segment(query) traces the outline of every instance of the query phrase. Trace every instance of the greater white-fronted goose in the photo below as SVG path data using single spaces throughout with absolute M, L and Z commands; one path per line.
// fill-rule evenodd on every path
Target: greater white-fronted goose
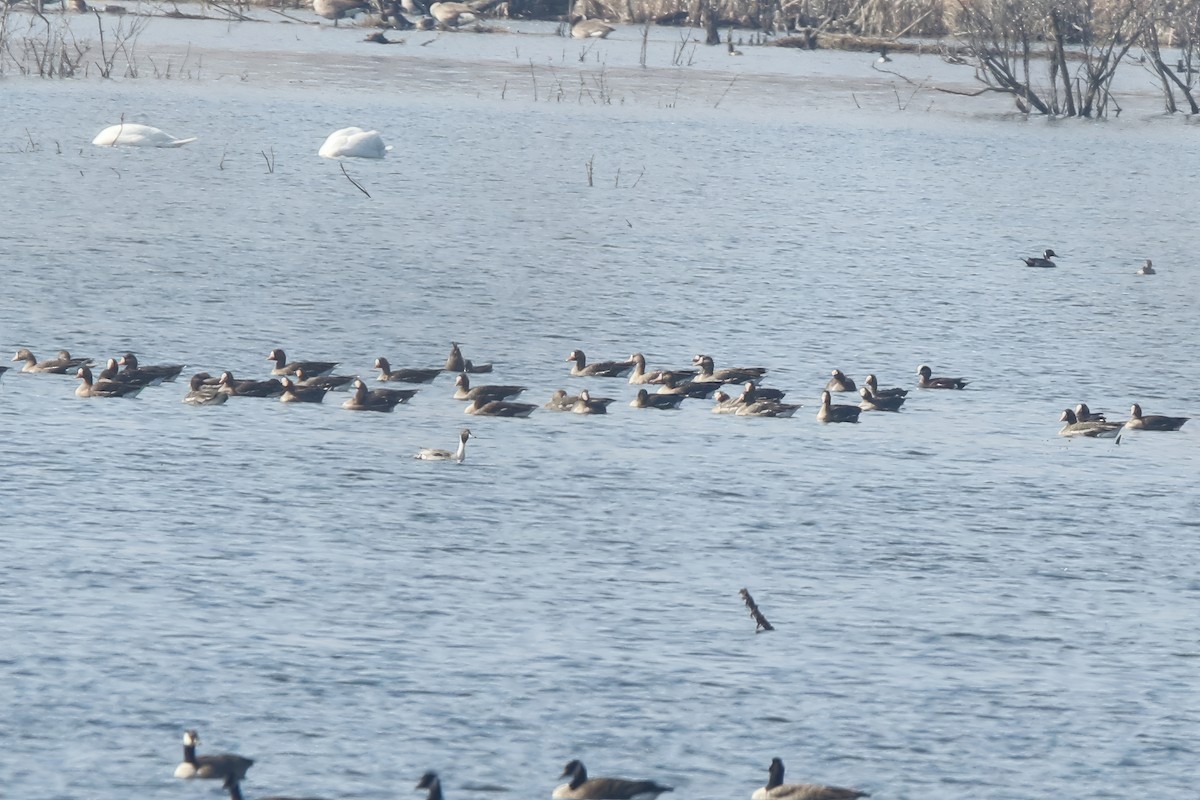
M 418 460 L 441 461 L 455 461 L 460 464 L 465 460 L 466 444 L 467 440 L 472 437 L 471 431 L 465 428 L 460 432 L 458 449 L 453 452 L 444 449 L 426 448 L 420 449 L 413 457 Z
M 595 38 L 606 38 L 615 28 L 597 19 L 581 19 L 572 25 L 570 31 L 572 38 L 578 39 Z
M 186 365 L 182 364 L 140 365 L 135 354 L 131 352 L 127 352 L 120 357 L 118 363 L 123 367 L 122 374 L 129 374 L 139 376 L 149 376 L 159 382 L 172 382 L 179 376 Z
M 1173 431 L 1178 430 L 1191 418 L 1185 417 L 1176 417 L 1157 415 L 1144 415 L 1141 406 L 1136 403 L 1131 406 L 1130 418 L 1125 424 L 1126 428 L 1139 430 L 1162 431 Z
M 1052 249 L 1046 249 L 1041 257 L 1023 257 L 1022 259 L 1028 267 L 1045 268 L 1053 268 L 1058 265 L 1051 259 L 1059 257 Z
M 1102 413 L 1092 412 L 1086 403 L 1078 403 L 1074 409 L 1074 414 L 1079 422 L 1106 422 L 1106 416 Z
M 429 13 L 439 23 L 444 26 L 456 28 L 465 23 L 477 22 L 482 18 L 480 12 L 470 5 L 460 2 L 435 2 L 429 5 Z
M 135 397 L 144 387 L 143 385 L 120 383 L 109 381 L 94 381 L 90 367 L 82 366 L 77 369 L 76 375 L 81 384 L 74 390 L 77 396 L 86 398 L 99 397 L 105 398 L 114 397 Z
M 236 379 L 230 371 L 223 371 L 218 382 L 222 391 L 233 396 L 248 397 L 277 397 L 283 394 L 283 385 L 279 380 L 274 378 L 263 381 L 248 379 Z
M 96 375 L 96 382 L 102 382 L 106 381 L 141 386 L 147 386 L 162 383 L 162 377 L 138 372 L 127 373 L 120 371 L 117 359 L 109 358 L 106 362 L 105 368 Z
M 591 397 L 590 392 L 586 389 L 581 391 L 575 403 L 570 410 L 577 414 L 606 414 L 608 405 L 615 402 L 613 398 Z
M 933 377 L 931 368 L 926 365 L 920 365 L 917 372 L 918 376 L 918 388 L 929 389 L 938 389 L 961 390 L 969 383 L 965 379 L 958 377 Z
M 89 366 L 94 362 L 87 358 L 73 358 L 61 350 L 60 357 L 39 362 L 28 348 L 20 348 L 10 361 L 15 362 L 25 362 L 20 372 L 62 374 L 77 371 L 80 367 Z M 61 357 L 65 353 L 67 357 Z
M 455 381 L 456 389 L 453 396 L 456 400 L 476 400 L 480 399 L 486 401 L 509 399 L 520 395 L 527 387 L 512 385 L 484 385 L 472 387 L 468 375 L 461 372 Z
M 197 373 L 189 380 L 189 390 L 183 398 L 183 402 L 190 405 L 218 405 L 227 401 L 229 394 L 220 390 L 220 386 L 206 383 L 210 376 L 206 373 Z
M 858 406 L 839 404 L 832 404 L 829 391 L 823 391 L 821 397 L 821 405 L 816 418 L 823 423 L 857 423 L 862 409 Z
M 183 761 L 175 768 L 174 777 L 185 779 L 219 779 L 235 784 L 243 779 L 254 762 L 248 758 L 232 754 L 219 754 L 200 756 L 196 755 L 196 745 L 200 743 L 198 733 L 194 730 L 185 730 L 183 738 Z
M 374 9 L 368 0 L 312 0 L 313 10 L 317 15 L 334 21 L 336 28 L 340 19 L 350 16 L 356 11 L 369 12 Z
M 411 383 L 431 383 L 443 370 L 439 368 L 404 368 L 392 369 L 387 358 L 380 356 L 374 361 L 374 367 L 380 370 L 380 374 L 376 379 L 380 381 L 391 381 Z
M 767 369 L 762 367 L 714 369 L 714 362 L 711 356 L 706 354 L 700 354 L 693 357 L 693 363 L 697 365 L 700 370 L 694 380 L 701 381 L 715 381 L 723 383 L 736 383 L 741 384 L 747 381 L 757 381 L 767 374 Z
M 326 389 L 327 391 L 338 390 L 349 386 L 358 379 L 355 375 L 311 375 L 301 368 L 295 374 L 295 385 L 300 386 L 316 386 Z
M 708 381 L 694 380 L 670 375 L 657 389 L 657 394 L 663 394 L 667 395 L 676 394 L 691 398 L 706 399 L 716 391 L 720 389 L 723 384 L 718 381 Z
M 864 380 L 864 384 L 871 392 L 875 397 L 906 397 L 909 391 L 899 387 L 895 387 L 882 389 L 878 387 L 878 383 L 875 374 L 868 374 Z
M 832 377 L 828 381 L 825 387 L 827 391 L 836 393 L 849 392 L 856 392 L 858 388 L 853 380 L 845 375 L 838 369 L 834 368 L 831 373 Z
M 1099 420 L 1084 421 L 1080 420 L 1072 409 L 1064 409 L 1059 419 L 1065 424 L 1059 431 L 1058 435 L 1066 437 L 1082 436 L 1094 438 L 1099 437 L 1116 437 L 1123 427 L 1124 423 Z
M 281 381 L 283 391 L 279 398 L 281 402 L 290 403 L 321 403 L 328 390 L 320 386 L 300 386 L 296 384 L 288 377 L 284 377 Z
M 567 412 L 572 411 L 576 403 L 579 399 L 579 395 L 569 395 L 564 389 L 558 389 L 552 395 L 550 399 L 543 407 L 545 410 Z
M 697 370 L 662 370 L 646 371 L 646 358 L 640 353 L 634 353 L 629 357 L 634 366 L 629 378 L 629 383 L 637 385 L 644 384 L 656 384 L 665 383 L 668 378 L 674 378 L 688 380 L 696 376 Z
M 417 393 L 417 389 L 381 389 L 369 390 L 365 382 L 356 378 L 353 384 L 354 394 L 341 405 L 344 409 L 358 411 L 391 412 L 396 405 L 407 402 Z
M 276 363 L 271 371 L 271 375 L 293 375 L 299 370 L 303 370 L 310 375 L 329 375 L 340 362 L 310 361 L 303 361 L 289 362 L 283 349 L 275 347 L 266 358 Z
M 465 413 L 474 415 L 508 417 L 527 417 L 538 407 L 534 404 L 511 402 L 499 400 L 489 400 L 482 398 L 476 398 L 468 404 Z
M 852 800 L 870 795 L 866 792 L 854 789 L 818 784 L 783 784 L 784 766 L 779 757 L 771 761 L 767 786 L 757 789 L 752 795 L 751 800 Z
M 712 413 L 723 414 L 735 414 L 741 402 L 741 397 L 732 397 L 723 391 L 717 391 L 713 396 L 715 404 L 711 410 Z
M 639 390 L 635 398 L 631 401 L 630 406 L 636 408 L 650 408 L 662 410 L 671 410 L 678 409 L 685 396 L 678 394 L 651 394 L 644 388 Z
M 475 364 L 469 359 L 464 359 L 458 342 L 452 342 L 452 347 L 443 370 L 449 372 L 476 374 L 492 373 L 493 369 L 492 363 Z
M 874 395 L 866 385 L 859 390 L 860 400 L 859 408 L 864 411 L 898 412 L 906 400 L 903 396 L 883 397 Z
M 652 800 L 662 793 L 674 791 L 672 787 L 662 785 L 650 780 L 632 780 L 601 777 L 589 779 L 583 763 L 577 759 L 568 762 L 560 777 L 569 777 L 569 782 L 556 787 L 552 795 L 555 800 L 643 800 Z
M 635 363 L 631 360 L 623 361 L 609 361 L 588 363 L 584 351 L 577 349 L 572 351 L 564 361 L 574 362 L 569 374 L 573 376 L 621 377 L 633 369 Z
M 744 390 L 737 400 L 733 413 L 739 416 L 790 417 L 802 406 L 798 404 L 785 404 L 774 398 L 763 396 L 757 386 L 749 380 L 745 385 Z

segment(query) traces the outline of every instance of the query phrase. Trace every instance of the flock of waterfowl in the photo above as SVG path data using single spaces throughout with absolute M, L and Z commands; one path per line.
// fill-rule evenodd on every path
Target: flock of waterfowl
M 803 406 L 785 401 L 785 390 L 763 385 L 767 367 L 716 367 L 712 355 L 697 354 L 687 369 L 649 369 L 644 355 L 635 353 L 625 360 L 589 361 L 583 349 L 572 350 L 566 357 L 571 377 L 625 379 L 639 389 L 628 405 L 637 409 L 678 410 L 687 399 L 712 400 L 711 413 L 760 417 L 791 417 Z M 417 395 L 418 388 L 372 388 L 357 374 L 333 375 L 339 362 L 311 360 L 291 361 L 283 350 L 276 347 L 265 358 L 272 363 L 268 379 L 236 378 L 228 369 L 215 376 L 205 371 L 192 374 L 182 402 L 197 406 L 221 405 L 231 398 L 273 398 L 286 403 L 322 403 L 329 391 L 348 390 L 351 394 L 340 406 L 349 411 L 391 412 Z M 430 384 L 445 372 L 455 375 L 452 399 L 463 402 L 468 415 L 525 418 L 539 409 L 539 404 L 517 400 L 528 388 L 519 384 L 473 383 L 471 376 L 493 372 L 493 364 L 477 364 L 464 357 L 458 343 L 453 343 L 443 366 L 396 368 L 383 355 L 375 359 L 376 382 Z M 54 358 L 40 362 L 30 350 L 22 347 L 12 358 L 27 373 L 73 374 L 80 380 L 74 394 L 86 398 L 131 398 L 147 387 L 173 381 L 184 371 L 184 364 L 142 365 L 132 351 L 108 360 L 97 376 L 92 370 L 94 359 L 74 357 L 64 349 Z M 874 374 L 867 375 L 862 386 L 835 368 L 820 395 L 816 418 L 823 423 L 857 423 L 863 412 L 899 412 L 909 398 L 908 388 L 881 388 Z M 1123 430 L 1171 431 L 1180 429 L 1188 417 L 1143 414 L 1140 404 L 1132 404 L 1129 420 L 1111 421 L 1082 404 L 1062 412 L 1060 435 L 1070 437 L 1118 437 Z M 594 395 L 589 388 L 574 394 L 557 388 L 540 409 L 584 415 L 607 414 L 617 398 Z M 963 390 L 969 382 L 961 377 L 935 376 L 929 365 L 918 366 L 916 389 Z M 462 429 L 456 450 L 425 448 L 413 456 L 419 459 L 463 462 L 470 429 Z M 834 394 L 857 394 L 858 403 L 833 403 Z M 724 391 L 729 386 L 737 386 L 736 395 Z
M 559 777 L 569 780 L 552 791 L 552 800 L 653 800 L 663 793 L 673 791 L 673 787 L 663 785 L 651 780 L 635 780 L 605 777 L 589 778 L 585 765 L 579 759 L 568 761 Z M 176 767 L 174 777 L 184 779 L 221 780 L 232 800 L 243 800 L 241 785 L 254 761 L 243 756 L 226 753 L 200 756 L 195 751 L 200 741 L 196 730 L 185 730 L 183 738 L 183 759 Z M 767 784 L 752 793 L 751 800 L 853 800 L 870 795 L 859 790 L 821 784 L 783 784 L 784 766 L 781 759 L 774 758 L 769 767 Z M 414 788 L 427 791 L 427 800 L 444 800 L 439 777 L 434 771 L 427 771 Z M 262 800 L 298 800 L 290 797 L 273 796 Z

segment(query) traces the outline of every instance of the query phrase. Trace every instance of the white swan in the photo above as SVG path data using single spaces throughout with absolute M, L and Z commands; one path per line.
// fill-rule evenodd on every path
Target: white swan
M 384 143 L 379 133 L 375 130 L 365 131 L 357 127 L 349 127 L 336 131 L 328 136 L 318 153 L 321 157 L 334 158 L 356 157 L 361 158 L 383 158 L 392 147 Z
M 99 146 L 126 146 L 149 147 L 179 147 L 185 144 L 196 141 L 196 137 L 179 139 L 160 129 L 150 126 L 132 123 L 123 123 L 106 127 L 93 140 L 93 144 Z

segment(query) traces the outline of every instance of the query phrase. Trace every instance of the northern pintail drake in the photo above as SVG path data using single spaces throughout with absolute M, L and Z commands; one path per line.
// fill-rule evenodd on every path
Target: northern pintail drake
M 354 394 L 342 404 L 343 409 L 359 411 L 392 412 L 396 405 L 407 402 L 417 393 L 417 389 L 382 389 L 368 390 L 367 385 L 361 379 L 356 378 L 353 383 Z
M 883 397 L 875 395 L 865 386 L 859 390 L 860 399 L 859 408 L 864 411 L 875 411 L 898 412 L 906 400 L 903 396 Z
M 144 387 L 143 385 L 122 383 L 111 381 L 94 381 L 90 368 L 86 366 L 80 366 L 75 374 L 81 382 L 74 392 L 77 396 L 86 398 L 97 397 L 135 397 Z
M 669 395 L 676 394 L 691 398 L 706 399 L 716 391 L 720 389 L 723 383 L 718 381 L 705 381 L 671 376 L 658 387 L 657 394 Z
M 179 139 L 160 129 L 150 126 L 132 123 L 121 123 L 107 127 L 97 134 L 92 143 L 97 146 L 124 146 L 172 148 L 196 141 L 196 137 Z
M 1126 428 L 1132 429 L 1158 431 L 1173 431 L 1178 430 L 1191 418 L 1185 417 L 1175 417 L 1156 415 L 1144 415 L 1141 406 L 1136 403 L 1131 406 L 1130 418 L 1125 424 Z
M 858 406 L 838 404 L 831 404 L 831 394 L 827 391 L 823 391 L 821 397 L 821 405 L 816 418 L 823 423 L 857 423 L 862 409 Z
M 65 351 L 61 351 L 58 358 L 38 361 L 29 349 L 23 348 L 18 350 L 11 360 L 13 362 L 24 362 L 20 372 L 63 374 L 76 371 L 83 366 L 91 366 L 92 360 L 88 358 L 73 358 Z
M 833 369 L 831 373 L 832 376 L 827 383 L 825 389 L 831 393 L 852 392 L 856 392 L 858 388 L 853 380 L 845 375 L 838 369 Z
M 644 388 L 639 390 L 633 401 L 629 405 L 635 408 L 651 408 L 665 410 L 678 409 L 685 396 L 680 394 L 651 394 Z
M 1150 259 L 1146 259 L 1144 263 L 1135 274 L 1141 276 L 1157 274 Z
M 155 383 L 172 382 L 179 376 L 186 365 L 182 364 L 140 365 L 135 354 L 131 352 L 127 352 L 119 358 L 118 363 L 123 367 L 122 375 L 148 376 Z
M 221 779 L 235 784 L 243 779 L 254 762 L 250 759 L 232 754 L 220 754 L 201 756 L 196 755 L 196 745 L 200 743 L 198 733 L 194 730 L 185 730 L 183 740 L 183 761 L 175 768 L 174 777 L 185 779 Z
M 382 159 L 393 147 L 385 144 L 379 132 L 375 130 L 366 130 L 352 126 L 335 131 L 328 136 L 317 152 L 320 157 L 332 159 L 352 158 L 375 159 Z
M 299 369 L 295 374 L 295 382 L 298 387 L 317 386 L 328 391 L 342 389 L 351 385 L 354 381 L 358 380 L 357 376 L 349 375 L 311 375 L 303 369 Z
M 482 398 L 476 398 L 470 402 L 465 410 L 467 414 L 486 416 L 515 417 L 528 417 L 536 408 L 536 404 L 511 402 L 500 400 L 489 400 Z
M 1106 422 L 1106 416 L 1102 413 L 1092 412 L 1086 403 L 1078 403 L 1075 407 L 1073 413 L 1079 422 Z
M 404 368 L 392 369 L 388 359 L 380 355 L 374 362 L 374 368 L 379 369 L 380 373 L 376 380 L 381 381 L 391 381 L 411 383 L 431 383 L 443 370 L 439 368 Z
M 577 414 L 607 414 L 607 408 L 611 403 L 615 402 L 613 398 L 609 398 L 599 397 L 595 398 L 591 397 L 590 392 L 586 389 L 581 391 L 575 403 L 570 410 Z
M 768 782 L 765 787 L 757 789 L 752 795 L 751 800 L 854 800 L 860 797 L 868 797 L 869 793 L 854 789 L 818 784 L 783 784 L 784 766 L 780 758 L 774 758 L 771 763 Z
M 1057 435 L 1067 437 L 1082 436 L 1095 438 L 1100 437 L 1115 437 L 1123 427 L 1123 423 L 1102 421 L 1098 420 L 1092 421 L 1080 421 L 1074 411 L 1070 409 L 1064 409 L 1059 419 L 1065 424 L 1059 431 Z
M 340 19 L 350 16 L 356 11 L 369 12 L 373 10 L 372 6 L 368 0 L 312 0 L 313 10 L 317 15 L 334 21 L 336 28 Z
M 555 800 L 631 800 L 636 797 L 640 800 L 652 800 L 662 793 L 674 791 L 672 787 L 661 785 L 649 780 L 631 780 L 601 777 L 589 779 L 583 763 L 578 760 L 571 760 L 565 767 L 560 777 L 569 777 L 569 782 L 556 787 L 552 795 Z
M 460 373 L 455 382 L 456 389 L 453 396 L 456 400 L 482 400 L 486 401 L 503 400 L 519 396 L 527 387 L 514 385 L 484 385 L 471 387 L 469 376 L 465 373 Z
M 768 369 L 759 367 L 743 368 L 724 368 L 720 370 L 714 370 L 714 361 L 710 355 L 700 354 L 693 357 L 693 363 L 697 365 L 700 370 L 694 380 L 701 381 L 718 381 L 722 383 L 736 383 L 741 384 L 747 381 L 756 381 L 762 378 L 766 373 Z
M 1052 249 L 1046 249 L 1041 257 L 1023 257 L 1022 259 L 1028 267 L 1047 268 L 1052 268 L 1058 265 L 1051 259 L 1059 257 Z
M 871 391 L 872 395 L 879 397 L 907 397 L 908 390 L 898 387 L 879 389 L 875 374 L 868 374 L 864 381 L 864 385 Z
M 634 368 L 634 360 L 595 362 L 588 365 L 584 351 L 577 349 L 571 352 L 564 361 L 575 362 L 570 371 L 570 375 L 577 376 L 622 377 Z
M 303 370 L 310 375 L 329 375 L 339 362 L 311 361 L 304 361 L 288 362 L 284 349 L 276 348 L 271 351 L 266 359 L 276 362 L 271 371 L 271 375 L 293 375 L 299 370 Z
M 633 370 L 629 378 L 629 383 L 637 385 L 642 384 L 657 384 L 664 383 L 670 378 L 674 378 L 687 380 L 693 378 L 698 370 L 662 370 L 646 371 L 646 358 L 640 353 L 633 353 L 629 359 L 633 364 Z
M 229 394 L 221 391 L 219 386 L 210 384 L 206 382 L 211 376 L 206 373 L 197 373 L 189 380 L 189 390 L 183 398 L 183 402 L 190 405 L 218 405 L 227 401 Z
M 476 374 L 492 373 L 493 369 L 492 363 L 475 364 L 469 359 L 464 359 L 458 342 L 452 342 L 452 347 L 445 364 L 443 370 L 449 372 Z
M 465 23 L 477 22 L 482 18 L 480 12 L 470 5 L 460 2 L 435 2 L 429 5 L 429 13 L 439 23 L 445 26 L 456 28 Z
M 929 389 L 939 389 L 962 390 L 969 382 L 960 377 L 933 377 L 932 372 L 930 367 L 926 365 L 919 365 L 917 373 L 919 377 L 918 382 L 918 388 Z
M 321 403 L 328 390 L 320 386 L 300 386 L 296 384 L 288 377 L 284 377 L 281 381 L 283 391 L 279 398 L 281 402 L 292 403 Z
M 572 38 L 578 39 L 595 38 L 605 38 L 616 29 L 598 19 L 581 19 L 572 25 L 570 31 Z
M 471 431 L 465 428 L 460 431 L 458 449 L 453 452 L 444 449 L 426 448 L 420 449 L 413 457 L 418 460 L 441 461 L 454 461 L 461 464 L 465 459 L 466 445 L 468 438 L 472 437 Z M 417 788 L 429 788 L 419 786 Z
M 228 371 L 224 371 L 221 375 L 218 382 L 222 391 L 234 396 L 251 397 L 276 397 L 282 395 L 283 391 L 282 383 L 277 379 L 269 379 L 265 381 L 259 381 L 251 379 L 237 379 Z

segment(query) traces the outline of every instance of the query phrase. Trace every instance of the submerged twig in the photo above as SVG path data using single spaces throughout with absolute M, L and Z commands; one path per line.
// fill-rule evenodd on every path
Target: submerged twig
M 353 185 L 369 198 L 372 196 L 356 181 L 350 176 L 345 168 L 344 163 L 339 163 L 342 172 Z
M 760 611 L 755 602 L 746 588 L 742 588 L 739 593 L 750 612 L 750 616 L 756 621 L 756 633 L 763 631 L 772 631 L 774 628 Z

